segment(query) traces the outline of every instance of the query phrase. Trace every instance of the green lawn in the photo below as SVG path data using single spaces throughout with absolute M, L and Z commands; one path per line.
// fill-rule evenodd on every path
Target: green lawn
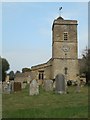
M 88 87 L 86 86 L 81 89 L 81 93 L 76 93 L 76 87 L 69 87 L 69 94 L 65 94 L 61 95 L 56 94 L 53 92 L 45 92 L 44 90 L 40 89 L 40 94 L 37 96 L 29 96 L 29 90 L 27 85 L 27 88 L 19 92 L 11 94 L 4 94 L 2 95 L 3 101 L 3 106 L 2 104 L 3 113 L 2 111 L 3 118 L 87 118 L 88 116 Z

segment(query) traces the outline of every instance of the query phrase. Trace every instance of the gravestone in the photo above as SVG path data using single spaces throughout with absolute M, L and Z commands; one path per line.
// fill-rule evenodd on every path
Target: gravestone
M 59 74 L 55 76 L 57 77 L 55 79 L 56 83 L 56 88 L 55 89 L 56 93 L 63 94 L 61 93 L 66 93 L 66 88 L 64 75 L 63 74 Z
M 14 82 L 14 91 L 21 91 L 21 82 Z
M 11 87 L 11 92 L 14 92 L 14 81 L 10 81 Z
M 2 87 L 3 89 L 3 93 L 5 93 L 10 94 L 12 91 L 12 84 L 9 82 L 4 82 Z
M 44 80 L 44 87 L 45 91 L 53 91 L 53 81 L 51 80 Z
M 3 82 L 2 85 L 2 91 L 4 94 L 7 87 L 7 82 Z
M 29 94 L 32 95 L 38 95 L 39 93 L 39 86 L 37 81 L 36 80 L 32 80 L 30 84 Z

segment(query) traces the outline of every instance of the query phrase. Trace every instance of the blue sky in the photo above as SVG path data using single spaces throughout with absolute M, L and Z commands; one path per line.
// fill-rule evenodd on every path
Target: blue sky
M 20 70 L 20 72 L 23 67 L 30 67 L 34 65 L 42 63 L 47 61 L 51 58 L 52 54 L 52 24 L 54 19 L 58 17 L 59 13 L 59 11 L 58 10 L 61 5 L 63 7 L 62 12 L 62 17 L 65 19 L 73 19 L 78 20 L 78 55 L 80 58 L 83 51 L 88 44 L 88 3 L 78 2 L 66 2 L 40 2 L 30 2 L 26 3 L 21 2 L 17 3 L 18 2 L 12 3 L 8 3 L 10 2 L 6 3 L 2 3 L 2 22 L 3 20 L 2 29 L 2 41 L 3 39 L 2 46 L 2 56 L 6 58 L 9 61 L 11 70 L 17 71 L 15 70 Z

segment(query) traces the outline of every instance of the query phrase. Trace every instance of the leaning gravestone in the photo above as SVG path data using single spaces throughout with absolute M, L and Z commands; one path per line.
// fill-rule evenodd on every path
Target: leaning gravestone
M 66 87 L 65 83 L 65 79 L 63 74 L 60 74 L 56 75 L 55 82 L 56 80 L 56 88 L 55 89 L 56 93 L 63 94 L 61 93 L 66 93 L 66 88 L 64 87 Z
M 32 80 L 30 84 L 29 94 L 32 95 L 38 95 L 39 93 L 39 86 L 37 81 L 36 80 Z
M 53 81 L 51 80 L 44 80 L 44 87 L 45 91 L 53 91 Z

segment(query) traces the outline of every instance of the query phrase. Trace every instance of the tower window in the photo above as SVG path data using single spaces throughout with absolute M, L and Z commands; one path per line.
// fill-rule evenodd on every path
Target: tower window
M 64 40 L 68 40 L 68 33 L 66 32 L 64 32 Z
M 65 74 L 67 74 L 67 72 L 68 68 L 66 66 L 65 68 Z

